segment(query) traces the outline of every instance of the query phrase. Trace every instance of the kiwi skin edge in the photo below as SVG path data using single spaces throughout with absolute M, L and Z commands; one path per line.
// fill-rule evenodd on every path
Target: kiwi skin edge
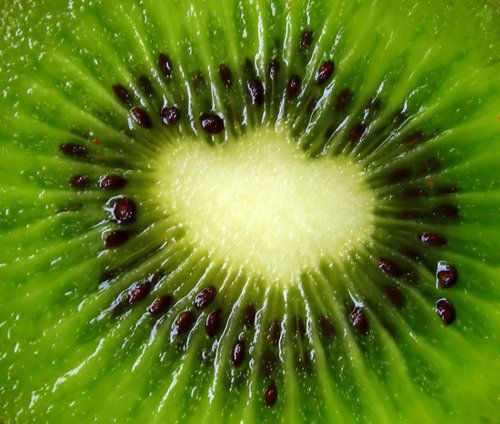
M 498 384 L 498 270 L 500 243 L 498 220 L 500 111 L 499 10 L 489 2 L 375 1 L 320 0 L 292 3 L 221 0 L 216 7 L 206 1 L 115 0 L 95 1 L 11 1 L 1 11 L 0 136 L 0 422 L 249 422 L 443 422 L 494 422 Z

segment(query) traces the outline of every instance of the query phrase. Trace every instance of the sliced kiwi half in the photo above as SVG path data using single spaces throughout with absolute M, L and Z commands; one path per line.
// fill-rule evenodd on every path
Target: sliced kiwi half
M 134 0 L 13 0 L 2 4 L 0 52 L 0 421 L 8 423 L 341 422 L 377 423 L 418 422 L 488 423 L 498 419 L 499 368 L 500 194 L 500 15 L 496 2 L 316 0 L 271 1 L 259 0 Z

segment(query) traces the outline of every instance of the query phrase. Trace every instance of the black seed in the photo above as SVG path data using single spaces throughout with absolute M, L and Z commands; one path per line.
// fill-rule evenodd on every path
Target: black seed
M 330 77 L 333 74 L 334 70 L 334 65 L 333 61 L 327 61 L 323 63 L 322 63 L 318 70 L 317 70 L 315 78 L 318 85 L 321 85 L 325 83 Z
M 455 218 L 459 215 L 459 211 L 457 206 L 450 204 L 444 204 L 435 208 L 432 212 L 434 216 L 441 218 Z
M 313 32 L 310 30 L 304 30 L 301 35 L 299 43 L 299 46 L 300 50 L 307 50 L 310 46 L 312 42 L 313 38 Z
M 203 113 L 200 117 L 200 123 L 203 130 L 212 135 L 221 133 L 224 129 L 224 123 L 223 119 L 218 116 L 217 114 L 213 113 Z
M 135 122 L 139 125 L 145 128 L 152 128 L 152 122 L 148 114 L 142 108 L 138 107 L 133 107 L 130 111 L 132 117 Z
M 160 53 L 159 56 L 158 63 L 159 69 L 163 75 L 165 77 L 169 79 L 172 75 L 172 64 L 170 59 L 169 56 L 163 53 Z
M 363 123 L 359 122 L 355 126 L 351 128 L 348 134 L 348 141 L 352 143 L 358 143 L 361 138 L 365 132 L 366 131 L 366 127 Z
M 137 208 L 134 201 L 128 197 L 120 197 L 112 200 L 110 215 L 110 219 L 119 224 L 126 224 L 130 223 L 134 221 L 136 217 Z
M 352 100 L 353 95 L 352 91 L 346 88 L 341 91 L 338 95 L 335 102 L 335 108 L 334 106 L 335 111 L 339 111 L 344 109 L 349 106 Z
M 299 92 L 301 88 L 301 80 L 299 76 L 295 74 L 291 76 L 288 82 L 287 87 L 287 95 L 288 99 L 292 99 L 296 97 L 296 96 Z
M 244 340 L 238 340 L 234 345 L 231 354 L 231 359 L 234 366 L 240 366 L 242 363 L 244 359 L 245 355 L 245 344 Z
M 268 384 L 270 385 L 265 389 L 264 394 L 264 400 L 266 404 L 268 407 L 272 407 L 276 402 L 277 401 L 278 393 L 276 385 L 273 381 L 272 383 Z
M 268 332 L 268 338 L 270 342 L 274 344 L 278 344 L 281 334 L 281 326 L 279 322 L 278 321 L 274 321 L 271 325 Z
M 401 309 L 404 305 L 404 298 L 401 292 L 397 287 L 387 285 L 385 286 L 384 287 L 384 292 L 386 296 L 393 305 Z
M 456 284 L 458 280 L 458 273 L 457 268 L 452 265 L 447 264 L 439 261 L 436 274 L 437 283 L 440 287 L 444 288 L 448 288 Z
M 269 77 L 272 79 L 276 79 L 279 73 L 280 69 L 280 63 L 277 58 L 272 58 L 269 64 Z
M 447 240 L 440 235 L 436 233 L 431 232 L 427 232 L 420 235 L 419 236 L 420 241 L 425 245 L 431 247 L 439 247 L 444 246 L 447 244 Z
M 143 92 L 145 94 L 149 96 L 153 95 L 154 91 L 154 89 L 150 80 L 146 75 L 143 75 L 139 76 L 137 81 L 139 86 Z
M 159 315 L 165 312 L 172 304 L 174 299 L 171 295 L 166 295 L 164 296 L 153 299 L 155 300 L 150 304 L 148 308 L 148 312 L 152 315 Z
M 350 315 L 350 319 L 352 324 L 360 333 L 365 334 L 369 331 L 369 327 L 368 321 L 364 313 L 360 307 L 356 306 L 355 306 L 351 312 Z
M 300 337 L 298 338 L 302 338 L 305 336 L 306 332 L 306 327 L 304 321 L 298 316 L 297 315 L 293 321 L 293 330 L 296 336 Z
M 247 86 L 248 94 L 250 100 L 253 105 L 261 106 L 264 101 L 264 88 L 262 82 L 259 78 L 254 78 L 248 82 Z
M 128 304 L 132 305 L 138 302 L 146 297 L 150 292 L 152 288 L 152 283 L 148 280 L 144 280 L 131 289 L 128 294 Z
M 231 87 L 232 83 L 232 73 L 230 69 L 227 65 L 223 64 L 221 64 L 218 69 L 219 76 L 225 88 L 228 89 Z
M 122 188 L 127 184 L 127 180 L 123 177 L 119 175 L 114 174 L 110 174 L 103 177 L 99 180 L 99 187 L 105 190 L 112 191 L 112 190 L 116 190 Z
M 114 84 L 112 88 L 117 98 L 123 103 L 130 106 L 133 102 L 133 98 L 131 94 L 123 85 L 119 84 Z
M 82 157 L 87 156 L 88 152 L 87 148 L 79 144 L 73 143 L 64 143 L 59 146 L 59 148 L 60 152 L 67 156 L 74 157 Z
M 214 337 L 219 331 L 221 326 L 221 322 L 222 310 L 219 308 L 210 313 L 207 317 L 205 322 L 205 326 L 206 332 L 209 337 Z
M 189 310 L 185 310 L 179 314 L 176 320 L 175 327 L 175 333 L 179 335 L 185 334 L 190 329 L 193 324 L 195 320 L 195 316 L 193 312 Z
M 262 369 L 265 376 L 270 376 L 274 373 L 276 365 L 276 356 L 273 352 L 269 350 L 265 350 L 263 353 L 262 358 Z
M 334 327 L 332 321 L 324 315 L 319 316 L 319 328 L 321 332 L 321 335 L 326 339 L 330 339 L 334 336 L 335 330 L 334 332 Z
M 445 325 L 450 325 L 455 321 L 456 317 L 456 313 L 455 309 L 453 305 L 447 298 L 442 298 L 437 301 L 435 305 L 435 309 L 437 313 Z
M 194 87 L 199 90 L 203 89 L 206 87 L 205 78 L 202 72 L 198 71 L 197 71 L 193 73 L 191 78 Z
M 212 286 L 208 286 L 201 290 L 195 298 L 194 302 L 194 306 L 199 309 L 203 308 L 207 306 L 213 301 L 215 297 L 217 292 L 216 288 Z
M 416 131 L 409 134 L 405 137 L 404 142 L 406 144 L 411 144 L 419 142 L 424 138 L 424 136 L 423 132 L 419 131 Z
M 390 276 L 394 277 L 398 277 L 401 276 L 402 272 L 400 268 L 396 263 L 389 259 L 385 258 L 380 258 L 378 263 L 378 267 L 385 273 Z
M 69 180 L 69 184 L 74 188 L 79 188 L 79 189 L 88 187 L 90 182 L 90 178 L 88 176 L 84 175 L 73 175 Z
M 395 170 L 388 175 L 388 181 L 392 183 L 397 183 L 406 180 L 411 177 L 412 173 L 410 169 L 408 168 L 400 168 Z
M 172 125 L 176 123 L 180 120 L 181 116 L 181 112 L 180 111 L 177 107 L 173 106 L 165 106 L 161 109 L 160 116 L 162 120 L 165 125 Z
M 256 310 L 254 305 L 253 304 L 249 304 L 246 309 L 244 315 L 243 320 L 244 326 L 248 328 L 252 328 L 254 326 L 255 322 Z
M 130 236 L 129 231 L 117 230 L 111 232 L 106 236 L 105 241 L 105 245 L 109 248 L 115 248 L 120 246 L 127 242 Z

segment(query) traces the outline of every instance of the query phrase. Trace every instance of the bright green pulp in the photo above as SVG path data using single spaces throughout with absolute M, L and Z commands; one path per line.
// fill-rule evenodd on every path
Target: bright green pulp
M 325 0 L 297 1 L 204 1 L 92 1 L 4 1 L 1 18 L 0 63 L 0 307 L 0 421 L 13 422 L 244 422 L 494 422 L 500 387 L 498 357 L 500 233 L 500 150 L 499 15 L 494 6 L 459 1 L 447 6 L 433 0 L 414 2 Z M 195 138 L 216 143 L 236 143 L 240 137 L 258 127 L 285 128 L 309 157 L 328 156 L 357 162 L 377 198 L 373 232 L 354 253 L 341 258 L 329 251 L 285 290 L 282 285 L 273 285 L 237 258 L 224 261 L 220 246 L 197 245 L 190 225 L 158 201 L 158 158 L 176 141 Z M 67 186 L 69 176 L 85 172 L 94 181 L 111 171 L 125 175 L 130 183 L 118 193 L 133 197 L 139 205 L 138 220 L 131 226 L 139 234 L 118 250 L 105 250 L 101 236 L 117 226 L 108 222 L 102 205 L 113 195 L 94 188 L 79 192 Z M 166 272 L 155 293 L 172 293 L 177 300 L 171 311 L 155 323 L 145 312 L 152 296 L 120 317 L 110 317 L 109 307 L 129 286 L 160 267 Z M 261 395 L 269 380 L 262 377 L 261 356 L 269 345 L 264 328 L 278 316 L 283 319 L 283 335 L 278 347 L 282 365 L 274 378 L 280 392 L 275 407 L 266 408 Z M 220 290 L 210 310 L 199 312 L 192 332 L 181 341 L 170 333 L 177 313 L 191 306 L 194 294 L 209 282 Z M 119 82 L 132 90 L 155 122 L 151 131 L 128 124 L 129 112 L 114 96 L 110 86 Z M 401 220 L 396 213 L 405 208 L 432 208 L 446 201 L 459 205 L 460 219 L 454 222 Z M 243 63 L 251 57 L 266 88 L 266 102 L 261 108 L 251 105 L 246 96 Z M 344 305 L 351 297 L 366 303 L 370 325 L 369 336 L 358 336 L 351 326 Z M 403 166 L 415 170 L 430 156 L 441 160 L 441 171 L 413 176 L 410 182 L 387 184 L 387 175 Z M 378 257 L 392 257 L 418 277 L 418 285 L 395 282 L 377 269 Z M 352 124 L 362 117 L 373 96 L 381 100 L 381 109 L 370 116 L 369 132 L 357 145 L 344 142 Z M 459 283 L 446 291 L 436 288 L 433 270 L 438 260 L 450 261 L 459 268 Z M 226 118 L 227 132 L 211 139 L 199 129 L 198 114 L 214 109 Z M 397 196 L 405 187 L 459 185 L 459 193 L 408 200 Z M 353 103 L 345 114 L 350 119 L 334 136 L 325 137 L 328 128 L 344 119 L 333 111 L 336 96 L 344 86 L 353 89 Z M 219 306 L 225 309 L 227 325 L 217 338 L 209 340 L 203 329 L 206 313 Z M 91 151 L 92 163 L 72 160 L 59 154 L 58 145 L 68 141 L 84 143 Z M 178 105 L 184 117 L 175 128 L 164 127 L 155 115 L 164 101 Z M 458 320 L 444 327 L 434 311 L 434 301 L 443 295 L 453 300 Z M 397 284 L 405 294 L 406 306 L 398 311 L 381 295 L 379 284 Z M 446 248 L 424 249 L 415 238 L 421 231 L 438 231 L 449 240 Z M 242 367 L 234 369 L 229 360 L 232 344 L 242 333 L 250 350 Z M 332 57 L 337 67 L 332 79 L 319 89 L 313 79 L 319 64 Z M 318 334 L 317 313 L 330 315 L 337 333 L 329 344 Z M 259 307 L 257 331 L 241 328 L 243 309 L 250 301 Z M 174 66 L 173 80 L 165 81 L 157 71 L 157 54 L 168 51 Z M 303 90 L 296 100 L 289 102 L 284 94 L 288 77 L 297 72 L 303 79 Z M 403 147 L 401 140 L 416 129 L 427 133 L 428 141 L 414 148 Z M 224 62 L 233 70 L 234 88 L 225 91 L 216 70 Z M 143 73 L 153 81 L 156 96 L 142 96 L 135 81 Z M 312 28 L 315 38 L 308 53 L 298 53 L 300 32 Z M 307 336 L 299 340 L 292 331 L 295 313 L 306 318 Z M 314 372 L 297 371 L 296 353 L 310 353 Z M 387 129 L 387 123 L 406 104 L 409 123 Z M 423 265 L 406 259 L 398 249 L 408 245 L 424 256 Z M 282 72 L 275 83 L 267 76 L 270 58 L 280 58 Z M 204 73 L 208 88 L 199 90 L 187 80 L 199 69 Z M 103 269 L 121 269 L 120 277 L 98 284 Z M 311 114 L 307 110 L 313 96 L 317 101 Z

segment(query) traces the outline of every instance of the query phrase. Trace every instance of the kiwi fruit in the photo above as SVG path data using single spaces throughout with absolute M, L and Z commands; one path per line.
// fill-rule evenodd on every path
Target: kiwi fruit
M 373 423 L 416 422 L 495 423 L 500 389 L 498 351 L 500 256 L 500 60 L 499 6 L 493 1 L 275 0 L 16 0 L 2 2 L 0 52 L 0 421 L 8 423 L 344 422 Z

